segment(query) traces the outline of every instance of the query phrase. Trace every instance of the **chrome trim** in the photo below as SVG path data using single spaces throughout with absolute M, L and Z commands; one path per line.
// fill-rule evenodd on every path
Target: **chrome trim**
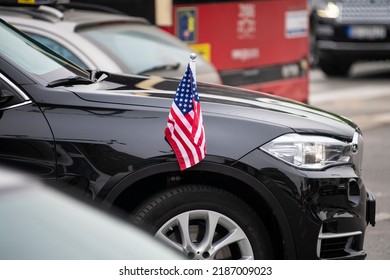
M 320 258 L 321 252 L 321 250 L 322 240 L 338 238 L 346 237 L 350 237 L 363 234 L 362 233 L 362 231 L 357 231 L 341 233 L 323 233 L 323 227 L 321 224 L 321 226 L 318 237 L 317 248 L 317 257 Z
M 350 23 L 359 24 L 367 24 L 367 22 L 381 25 L 390 23 L 390 11 L 389 7 L 390 1 L 388 0 L 344 0 L 340 8 L 340 22 L 345 23 L 352 24 Z
M 353 139 L 351 145 L 352 143 L 352 150 L 355 154 L 358 150 L 359 146 L 358 147 L 359 141 L 359 133 L 356 131 L 354 134 Z
M 345 237 L 353 236 L 362 234 L 362 232 L 360 231 L 353 231 L 355 232 L 338 233 L 320 233 L 318 238 L 321 240 L 324 239 L 340 238 Z
M 363 159 L 364 143 L 363 138 L 360 132 L 359 131 L 355 131 L 351 144 L 352 158 L 352 162 L 354 166 L 355 172 L 360 176 L 362 172 L 362 163 Z
M 29 104 L 33 103 L 29 100 L 24 102 L 16 104 L 15 104 L 11 106 L 0 108 L 0 110 L 6 110 L 15 108 L 19 107 Z

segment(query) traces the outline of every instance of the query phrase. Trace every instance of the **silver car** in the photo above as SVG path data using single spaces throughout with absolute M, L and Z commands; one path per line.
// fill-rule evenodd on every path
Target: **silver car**
M 185 71 L 189 59 L 189 55 L 192 51 L 189 46 L 172 35 L 151 24 L 146 19 L 99 11 L 71 9 L 61 5 L 55 6 L 40 5 L 26 6 L 1 6 L 0 0 L 0 17 L 81 67 L 87 69 L 97 69 L 114 73 L 126 73 L 180 78 Z M 220 84 L 221 80 L 214 66 L 198 55 L 197 61 L 197 81 Z
M 146 260 L 150 259 L 173 260 L 183 259 L 182 255 L 171 249 L 137 228 L 118 218 L 102 211 L 92 205 L 88 205 L 69 195 L 48 187 L 36 178 L 26 174 L 0 166 L 0 230 L 0 260 L 54 260 L 96 260 L 100 259 L 107 260 Z

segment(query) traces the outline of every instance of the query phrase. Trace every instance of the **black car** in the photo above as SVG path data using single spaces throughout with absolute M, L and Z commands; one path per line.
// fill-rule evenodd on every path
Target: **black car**
M 312 62 L 320 67 L 323 72 L 329 76 L 344 76 L 348 75 L 351 66 L 356 62 L 368 60 L 390 60 L 390 2 L 386 0 L 314 0 L 310 1 L 311 11 L 310 22 L 311 20 L 311 36 Z
M 363 247 L 366 226 L 375 223 L 375 198 L 365 187 L 361 177 L 363 142 L 361 131 L 352 121 L 307 105 L 265 94 L 224 86 L 198 83 L 206 134 L 207 152 L 206 158 L 193 167 L 180 171 L 175 155 L 163 136 L 178 80 L 134 75 L 118 75 L 102 72 L 87 72 L 68 62 L 2 21 L 0 25 L 0 163 L 27 170 L 57 184 L 73 187 L 108 208 L 118 207 L 127 213 L 130 221 L 146 229 L 158 238 L 193 259 L 362 259 L 367 257 Z

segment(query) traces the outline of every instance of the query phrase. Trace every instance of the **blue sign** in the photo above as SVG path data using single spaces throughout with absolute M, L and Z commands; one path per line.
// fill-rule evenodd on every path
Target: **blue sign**
M 176 33 L 177 37 L 183 41 L 188 42 L 195 42 L 197 39 L 197 11 L 195 7 L 189 7 L 187 8 L 178 8 L 176 12 L 176 20 L 177 24 Z

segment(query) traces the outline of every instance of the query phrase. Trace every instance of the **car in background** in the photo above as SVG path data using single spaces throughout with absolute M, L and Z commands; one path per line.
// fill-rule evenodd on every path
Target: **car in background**
M 123 14 L 115 13 L 109 8 L 94 10 L 102 6 L 90 5 L 90 10 L 73 8 L 72 4 L 67 1 L 35 1 L 37 5 L 19 5 L 16 1 L 0 0 L 0 17 L 79 66 L 85 69 L 108 71 L 112 73 L 123 73 L 142 74 L 181 78 L 186 68 L 188 60 L 188 54 L 193 51 L 186 44 L 170 34 L 151 24 L 147 20 L 137 17 L 131 17 Z M 213 65 L 200 56 L 197 60 L 198 74 L 198 81 L 213 83 L 222 83 L 219 75 Z M 45 5 L 41 3 L 55 3 L 52 5 Z
M 390 60 L 390 2 L 378 0 L 314 0 L 310 2 L 311 12 L 310 20 L 311 24 L 311 38 L 312 60 L 313 64 L 318 64 L 319 68 L 328 76 L 347 76 L 353 63 L 361 61 L 372 60 Z
M 61 192 L 46 185 L 33 176 L 29 175 L 1 166 L 0 171 L 0 228 L 0 260 L 132 260 L 153 260 L 157 259 L 176 260 L 184 258 L 172 249 L 158 241 L 148 234 L 116 216 L 104 212 L 95 205 L 84 202 L 69 193 Z
M 201 99 L 207 149 L 206 157 L 196 165 L 181 171 L 176 155 L 164 137 L 168 117 L 180 80 L 149 76 L 112 74 L 108 72 L 87 71 L 75 65 L 0 19 L 0 130 L 0 163 L 34 173 L 49 182 L 74 187 L 83 195 L 102 205 L 107 209 L 119 209 L 125 213 L 129 221 L 143 228 L 156 237 L 191 259 L 365 259 L 364 244 L 366 226 L 375 224 L 375 199 L 362 180 L 363 136 L 358 126 L 348 119 L 300 103 L 270 95 L 216 84 L 197 83 L 197 91 Z M 60 210 L 54 209 L 49 213 L 61 222 Z

